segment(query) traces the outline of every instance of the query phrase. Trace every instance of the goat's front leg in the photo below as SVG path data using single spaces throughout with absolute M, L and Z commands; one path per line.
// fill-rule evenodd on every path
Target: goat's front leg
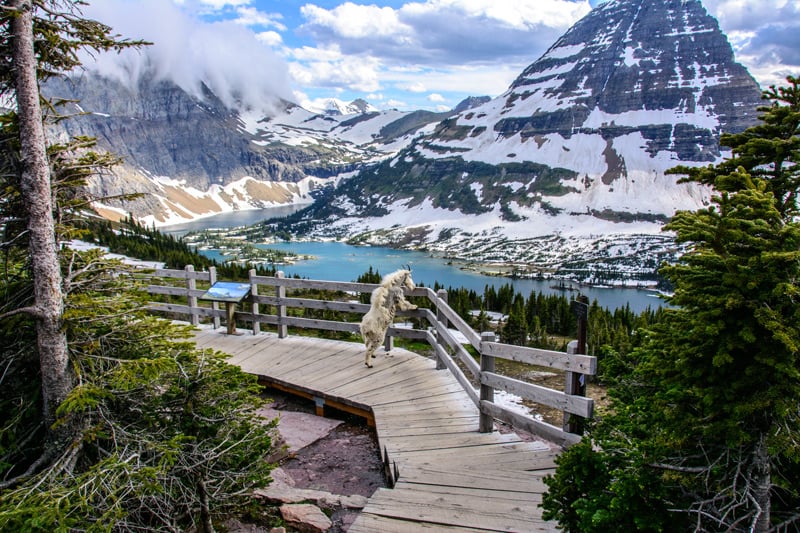
M 401 310 L 406 311 L 415 310 L 419 307 L 418 306 L 408 301 L 403 298 L 397 300 L 397 307 Z

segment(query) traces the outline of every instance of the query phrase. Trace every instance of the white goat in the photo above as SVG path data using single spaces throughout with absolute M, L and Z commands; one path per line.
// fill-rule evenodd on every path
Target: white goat
M 373 290 L 371 297 L 371 309 L 364 315 L 360 324 L 360 328 L 366 347 L 365 363 L 367 367 L 372 368 L 372 359 L 377 348 L 383 343 L 387 330 L 392 323 L 397 309 L 408 310 L 418 309 L 416 305 L 412 304 L 405 299 L 403 289 L 414 290 L 415 286 L 410 270 L 400 269 L 383 277 L 380 286 Z

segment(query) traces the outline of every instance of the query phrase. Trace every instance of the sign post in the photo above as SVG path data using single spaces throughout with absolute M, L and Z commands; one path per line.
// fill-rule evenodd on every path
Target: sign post
M 588 297 L 580 295 L 575 300 L 571 302 L 571 308 L 577 319 L 577 345 L 571 353 L 580 354 L 586 354 L 588 315 L 589 308 Z M 585 375 L 575 372 L 566 372 L 565 394 L 584 396 L 586 395 L 586 379 Z M 563 427 L 564 431 L 577 434 L 583 433 L 579 418 L 564 412 Z

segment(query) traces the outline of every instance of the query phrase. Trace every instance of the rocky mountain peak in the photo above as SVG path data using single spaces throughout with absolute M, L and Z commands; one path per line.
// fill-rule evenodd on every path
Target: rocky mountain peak
M 490 96 L 469 96 L 461 101 L 453 110 L 454 112 L 459 113 L 479 106 L 492 100 Z
M 761 94 L 757 84 L 744 67 L 736 63 L 731 46 L 716 21 L 705 9 L 699 0 L 612 0 L 599 6 L 572 27 L 514 81 L 505 97 L 508 103 L 533 97 L 537 104 L 531 111 L 539 117 L 527 129 L 541 129 L 569 135 L 578 127 L 595 125 L 601 114 L 619 115 L 632 112 L 669 110 L 675 113 L 708 118 L 704 125 L 717 127 L 717 131 L 740 131 L 753 122 Z M 706 140 L 704 158 L 711 160 L 715 151 L 712 138 Z M 511 132 L 518 129 L 509 123 Z

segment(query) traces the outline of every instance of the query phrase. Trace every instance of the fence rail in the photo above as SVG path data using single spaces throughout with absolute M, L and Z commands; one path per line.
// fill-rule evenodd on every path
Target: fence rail
M 438 369 L 446 369 L 454 375 L 481 413 L 480 431 L 491 432 L 495 418 L 541 436 L 565 447 L 580 440 L 573 417 L 591 418 L 593 414 L 593 400 L 573 391 L 569 381 L 573 375 L 595 375 L 597 370 L 596 358 L 592 356 L 504 344 L 496 341 L 492 332 L 477 333 L 448 305 L 446 291 L 435 292 L 429 288 L 419 287 L 406 295 L 426 299 L 431 308 L 422 305 L 415 311 L 400 311 L 398 315 L 413 319 L 418 323 L 428 323 L 425 327 L 389 327 L 386 339 L 386 349 L 390 349 L 394 337 L 422 340 L 430 344 L 435 354 Z M 215 268 L 200 273 L 188 265 L 185 270 L 156 269 L 147 292 L 171 300 L 149 302 L 149 311 L 188 316 L 191 323 L 197 325 L 202 321 L 211 321 L 217 329 L 223 320 L 237 322 L 251 325 L 253 334 L 260 333 L 262 324 L 274 327 L 280 339 L 288 336 L 288 328 L 296 328 L 358 333 L 360 317 L 351 322 L 293 316 L 288 313 L 288 309 L 329 311 L 362 315 L 370 309 L 369 304 L 321 296 L 287 295 L 287 289 L 346 293 L 352 295 L 372 292 L 376 284 L 285 278 L 280 271 L 275 277 L 258 276 L 251 269 L 249 280 L 251 291 L 239 310 L 221 309 L 217 302 L 199 300 L 207 286 L 217 282 Z M 499 374 L 494 370 L 497 358 L 566 372 L 567 386 L 565 391 L 559 391 Z M 559 427 L 508 409 L 494 402 L 494 390 L 502 390 L 520 397 L 565 412 L 565 420 L 572 418 L 572 423 Z M 454 330 L 459 332 L 468 342 L 464 345 L 457 339 Z M 470 352 L 467 345 L 472 347 L 478 356 L 478 361 Z

